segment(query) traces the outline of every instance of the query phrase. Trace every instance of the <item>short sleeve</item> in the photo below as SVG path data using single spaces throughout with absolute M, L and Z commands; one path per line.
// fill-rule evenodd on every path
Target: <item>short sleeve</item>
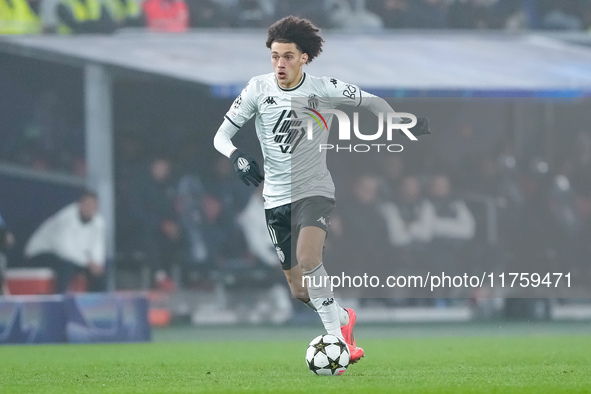
M 334 78 L 324 77 L 329 98 L 333 106 L 343 105 L 352 106 L 360 106 L 362 99 L 362 93 L 360 88 L 356 85 L 343 82 Z
M 232 104 L 225 116 L 225 118 L 238 128 L 240 128 L 257 113 L 255 85 L 252 80 L 251 80 L 237 97 Z

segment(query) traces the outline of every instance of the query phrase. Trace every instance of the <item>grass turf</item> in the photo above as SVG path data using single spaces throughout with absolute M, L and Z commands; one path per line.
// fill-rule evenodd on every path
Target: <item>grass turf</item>
M 367 357 L 339 377 L 318 377 L 308 371 L 303 358 L 307 342 L 300 340 L 189 342 L 134 344 L 88 345 L 0 346 L 0 393 L 50 393 L 201 392 L 272 392 L 365 393 L 369 392 L 458 393 L 507 392 L 529 393 L 591 392 L 591 336 L 515 337 L 417 338 L 363 339 Z

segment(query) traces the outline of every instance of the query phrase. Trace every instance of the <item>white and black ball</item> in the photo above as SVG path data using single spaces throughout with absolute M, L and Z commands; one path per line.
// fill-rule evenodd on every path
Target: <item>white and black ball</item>
M 350 358 L 349 349 L 344 341 L 333 335 L 329 334 L 320 335 L 312 340 L 309 345 L 306 352 L 306 361 L 310 371 L 318 375 L 324 375 L 331 376 L 340 375 L 345 372 L 349 364 Z

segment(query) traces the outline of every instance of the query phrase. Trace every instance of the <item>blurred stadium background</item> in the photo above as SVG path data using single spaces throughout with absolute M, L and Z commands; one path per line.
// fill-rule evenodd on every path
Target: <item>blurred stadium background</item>
M 307 17 L 323 28 L 326 45 L 323 55 L 306 69 L 312 74 L 336 77 L 391 100 L 394 109 L 431 116 L 433 135 L 397 154 L 381 155 L 353 172 L 345 154 L 329 156 L 329 166 L 337 184 L 339 205 L 326 251 L 328 266 L 337 266 L 341 254 L 355 253 L 343 235 L 355 231 L 356 245 L 374 245 L 378 233 L 365 230 L 363 218 L 347 215 L 361 205 L 387 230 L 387 219 L 376 212 L 384 202 L 398 203 L 404 178 L 416 177 L 426 199 L 432 178 L 441 174 L 451 182 L 454 197 L 466 202 L 476 226 L 443 249 L 447 264 L 475 271 L 485 266 L 501 271 L 525 261 L 530 269 L 569 271 L 589 284 L 591 267 L 591 1 L 532 0 L 326 0 L 322 1 L 244 0 L 187 0 L 182 14 L 161 25 L 145 4 L 138 3 L 140 15 L 115 17 L 109 1 L 99 0 L 113 22 L 61 35 L 58 0 L 23 0 L 35 18 L 0 12 L 0 84 L 0 212 L 17 243 L 6 251 L 9 273 L 28 268 L 22 253 L 26 241 L 43 220 L 74 199 L 85 186 L 97 191 L 107 227 L 108 259 L 106 292 L 145 291 L 150 301 L 150 321 L 155 325 L 185 324 L 208 325 L 248 323 L 303 324 L 314 321 L 315 315 L 291 299 L 264 224 L 259 190 L 245 188 L 235 177 L 230 162 L 213 149 L 212 138 L 229 106 L 251 76 L 270 72 L 264 28 L 278 18 L 291 14 Z M 454 293 L 450 299 L 418 299 L 406 296 L 389 299 L 350 299 L 363 323 L 414 322 L 458 322 L 507 319 L 572 321 L 591 319 L 591 303 L 587 297 L 515 299 L 507 291 Z M 434 242 L 415 248 L 388 240 L 365 251 L 367 258 L 383 261 L 387 271 L 429 260 L 438 265 L 443 246 Z M 239 145 L 261 156 L 251 123 L 236 136 Z M 160 231 L 163 223 L 173 223 L 179 234 L 171 236 Z M 17 0 L 0 0 L 16 8 Z

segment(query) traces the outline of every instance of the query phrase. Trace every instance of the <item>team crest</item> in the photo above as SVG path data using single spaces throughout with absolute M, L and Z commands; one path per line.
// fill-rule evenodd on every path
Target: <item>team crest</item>
M 285 255 L 281 248 L 279 246 L 275 246 L 276 250 L 279 259 L 283 264 L 285 261 Z
M 319 105 L 319 101 L 317 96 L 315 94 L 311 94 L 308 99 L 308 108 L 310 108 L 314 110 L 317 110 Z
M 237 162 L 237 163 L 239 170 L 245 173 L 249 171 L 250 171 L 250 165 L 247 159 L 240 157 Z

